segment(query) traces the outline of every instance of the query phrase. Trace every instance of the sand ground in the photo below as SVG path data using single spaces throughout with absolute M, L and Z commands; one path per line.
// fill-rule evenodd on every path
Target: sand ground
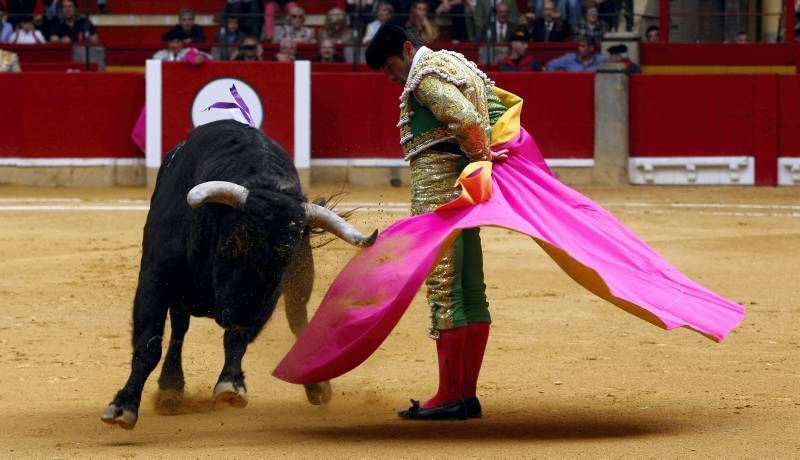
M 131 432 L 100 423 L 99 415 L 127 377 L 130 360 L 131 306 L 139 265 L 141 235 L 148 192 L 144 189 L 37 189 L 0 186 L 0 457 L 96 458 L 459 457 L 654 458 L 669 457 L 800 458 L 800 191 L 796 188 L 584 188 L 580 190 L 602 204 L 685 273 L 710 288 L 746 306 L 748 312 L 742 325 L 719 345 L 687 329 L 665 332 L 593 296 L 572 282 L 529 238 L 500 229 L 485 229 L 487 282 L 495 320 L 479 387 L 485 418 L 463 422 L 406 422 L 394 416 L 410 399 L 430 396 L 436 385 L 434 343 L 425 337 L 427 311 L 421 294 L 381 349 L 362 366 L 334 381 L 334 400 L 324 408 L 308 405 L 302 389 L 271 377 L 270 372 L 292 343 L 281 304 L 244 361 L 251 402 L 245 409 L 216 407 L 208 401 L 223 360 L 222 331 L 209 319 L 194 319 L 183 351 L 189 398 L 181 415 L 159 416 L 152 406 L 157 374 L 147 382 L 138 426 Z M 383 228 L 404 213 L 394 202 L 407 202 L 409 192 L 402 188 L 349 189 L 345 201 L 383 203 L 355 215 L 353 222 L 362 229 Z M 313 311 L 333 277 L 355 251 L 338 241 L 316 251 L 317 279 L 310 307 Z M 124 211 L 98 210 L 87 206 L 133 207 Z M 309 196 L 327 195 L 336 190 L 317 188 Z

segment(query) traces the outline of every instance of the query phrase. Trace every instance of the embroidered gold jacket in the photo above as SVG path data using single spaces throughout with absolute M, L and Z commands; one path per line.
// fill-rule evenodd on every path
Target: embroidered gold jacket
M 434 51 L 424 49 L 425 53 L 412 69 L 400 99 L 400 118 L 398 125 L 405 159 L 409 161 L 424 150 L 442 142 L 456 142 L 472 161 L 490 159 L 488 138 L 491 131 L 491 122 L 506 110 L 492 90 L 493 82 L 473 63 L 460 54 L 448 50 Z

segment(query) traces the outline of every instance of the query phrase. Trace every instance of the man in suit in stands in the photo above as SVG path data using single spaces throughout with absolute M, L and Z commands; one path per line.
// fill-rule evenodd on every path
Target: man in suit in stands
M 170 33 L 177 33 L 185 44 L 192 43 L 206 43 L 206 38 L 203 29 L 195 23 L 195 14 L 193 10 L 186 8 L 180 10 L 179 15 L 179 23 L 170 29 Z
M 51 42 L 72 43 L 80 43 L 87 41 L 92 44 L 99 44 L 99 39 L 94 26 L 89 19 L 77 15 L 77 10 L 75 0 L 61 0 L 62 12 L 63 17 L 56 20 L 50 27 L 50 34 L 49 39 Z
M 560 42 L 569 40 L 571 33 L 571 29 L 569 23 L 563 20 L 557 10 L 554 2 L 550 0 L 546 0 L 543 5 L 542 11 L 543 11 L 542 17 L 538 18 L 534 18 L 533 22 L 529 25 L 529 35 L 534 42 Z

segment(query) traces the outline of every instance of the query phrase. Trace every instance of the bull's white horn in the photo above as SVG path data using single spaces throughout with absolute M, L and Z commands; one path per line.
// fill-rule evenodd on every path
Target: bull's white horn
M 209 181 L 197 185 L 190 190 L 187 195 L 187 202 L 193 209 L 201 206 L 208 202 L 224 204 L 236 208 L 243 206 L 249 193 L 248 189 L 240 185 L 231 182 L 221 181 Z
M 368 237 L 363 235 L 343 218 L 334 212 L 322 206 L 310 203 L 304 203 L 308 225 L 321 228 L 331 233 L 353 245 L 361 247 L 367 247 L 372 245 L 377 238 L 378 230 L 376 230 Z

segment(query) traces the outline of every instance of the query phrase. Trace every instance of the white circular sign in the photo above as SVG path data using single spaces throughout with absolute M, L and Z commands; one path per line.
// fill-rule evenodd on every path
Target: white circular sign
M 255 127 L 260 128 L 262 124 L 264 113 L 260 97 L 250 85 L 241 80 L 233 78 L 221 78 L 209 82 L 196 94 L 191 110 L 192 122 L 195 127 L 215 121 L 225 119 L 233 119 L 242 123 L 247 124 L 246 120 L 239 108 L 227 109 L 214 108 L 205 110 L 210 106 L 218 102 L 232 103 L 236 102 L 230 90 L 233 85 L 249 109 Z

